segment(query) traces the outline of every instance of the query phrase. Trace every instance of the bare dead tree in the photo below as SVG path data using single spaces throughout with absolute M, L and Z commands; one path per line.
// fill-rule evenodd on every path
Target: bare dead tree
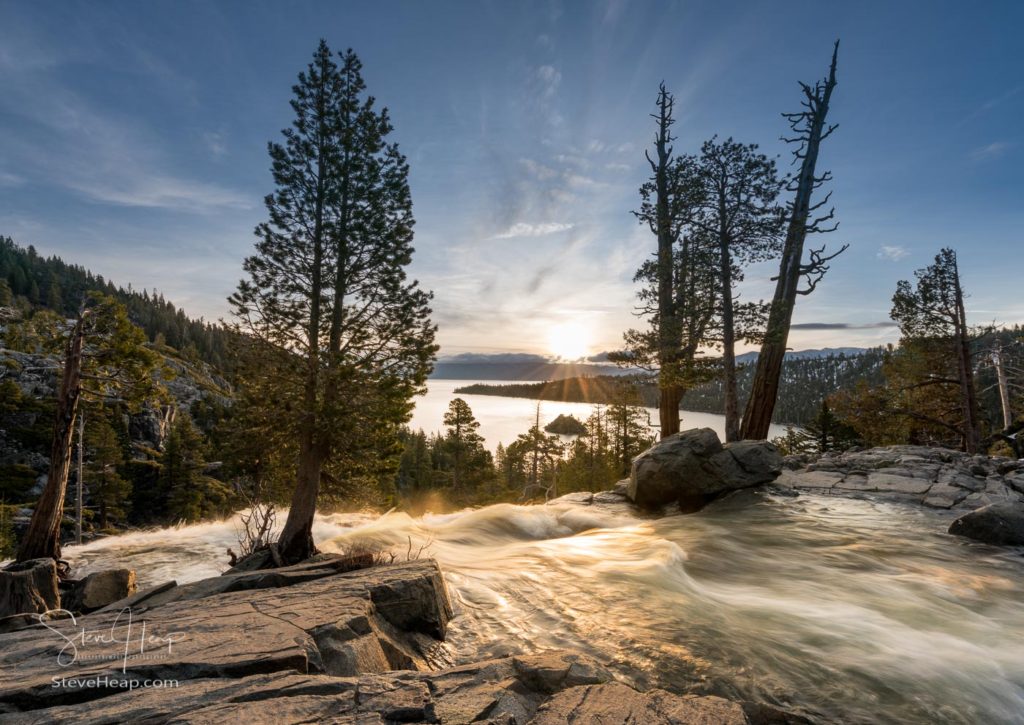
M 692 155 L 673 155 L 674 98 L 661 83 L 656 103 L 654 153 L 644 151 L 652 176 L 640 187 L 641 207 L 632 213 L 657 237 L 656 253 L 641 265 L 633 280 L 644 285 L 637 294 L 641 303 L 635 314 L 648 319 L 649 327 L 643 330 L 626 330 L 624 350 L 609 356 L 616 363 L 658 373 L 660 430 L 663 438 L 678 432 L 680 427 L 680 404 L 687 390 L 708 378 L 707 364 L 698 357 L 708 341 L 708 331 L 717 308 L 717 295 L 710 235 L 690 226 L 698 176 L 698 163 Z
M 836 69 L 839 40 L 835 44 L 828 76 L 813 86 L 800 82 L 804 98 L 801 111 L 783 114 L 796 135 L 782 140 L 798 145 L 793 152 L 794 164 L 800 163 L 800 170 L 787 187 L 795 195 L 788 208 L 788 226 L 778 276 L 772 279 L 778 283 L 770 308 L 768 323 L 742 425 L 742 437 L 746 439 L 765 439 L 768 433 L 778 393 L 781 371 L 797 296 L 811 294 L 828 270 L 830 262 L 847 249 L 848 244 L 831 254 L 827 254 L 824 246 L 810 251 L 809 260 L 804 262 L 804 245 L 808 234 L 834 232 L 839 226 L 834 220 L 834 208 L 823 211 L 830 201 L 831 191 L 820 202 L 812 203 L 812 194 L 832 178 L 831 172 L 816 173 L 820 144 L 837 129 L 837 124 L 825 125 L 833 90 L 836 85 Z M 801 290 L 801 281 L 807 285 Z
M 236 530 L 241 556 L 246 556 L 269 545 L 272 539 L 276 522 L 276 508 L 273 502 L 266 500 L 264 487 L 250 479 L 243 479 L 235 482 L 234 488 L 245 503 L 247 509 L 239 517 L 241 526 Z

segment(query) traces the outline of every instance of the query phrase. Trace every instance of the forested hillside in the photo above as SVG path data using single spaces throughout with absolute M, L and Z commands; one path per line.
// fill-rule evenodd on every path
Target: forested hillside
M 6 305 L 20 297 L 25 304 L 47 308 L 67 317 L 75 316 L 86 292 L 98 292 L 112 296 L 126 306 L 130 319 L 142 328 L 151 342 L 163 343 L 181 352 L 186 358 L 203 361 L 221 370 L 227 365 L 229 332 L 219 325 L 190 318 L 158 292 L 134 291 L 130 283 L 126 289 L 78 265 L 68 263 L 56 256 L 42 257 L 33 246 L 21 247 L 8 237 L 0 236 L 0 305 Z

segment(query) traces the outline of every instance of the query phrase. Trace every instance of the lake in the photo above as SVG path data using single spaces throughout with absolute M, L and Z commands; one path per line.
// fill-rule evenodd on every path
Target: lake
M 507 446 L 520 434 L 526 432 L 534 423 L 537 401 L 529 399 L 481 395 L 454 394 L 455 389 L 479 382 L 496 385 L 522 381 L 489 381 L 432 379 L 428 381 L 428 393 L 416 399 L 416 407 L 409 425 L 413 430 L 422 429 L 427 433 L 442 432 L 444 413 L 453 397 L 461 397 L 468 403 L 480 425 L 479 433 L 484 437 L 487 448 L 493 451 L 499 443 Z M 542 401 L 540 415 L 542 427 L 561 414 L 571 415 L 584 422 L 596 406 L 586 403 Z M 681 428 L 710 427 L 724 438 L 724 416 L 683 410 Z M 653 434 L 658 424 L 658 411 L 647 407 Z M 769 434 L 769 438 L 784 435 L 785 427 L 773 424 Z

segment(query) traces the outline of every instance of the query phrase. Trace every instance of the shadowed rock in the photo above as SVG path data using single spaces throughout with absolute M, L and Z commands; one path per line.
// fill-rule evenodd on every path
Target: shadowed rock
M 426 560 L 321 577 L 282 587 L 211 593 L 200 586 L 188 590 L 191 597 L 154 604 L 155 597 L 145 601 L 139 611 L 113 607 L 74 619 L 63 619 L 5 635 L 0 640 L 0 710 L 25 710 L 106 698 L 119 690 L 106 681 L 173 679 L 180 682 L 208 678 L 235 678 L 270 672 L 317 673 L 344 676 L 401 669 L 428 670 L 445 659 L 438 647 L 452 613 L 441 573 L 434 561 Z M 76 679 L 73 687 L 53 687 L 53 676 Z M 230 580 L 222 576 L 209 581 Z
M 60 600 L 56 562 L 51 559 L 39 559 L 11 565 L 5 570 L 0 571 L 0 617 L 8 617 L 25 613 L 40 613 L 60 607 Z
M 1024 502 L 1002 502 L 990 504 L 958 518 L 950 526 L 948 533 L 967 537 L 989 544 L 1024 546 Z
M 930 508 L 960 511 L 970 511 L 992 504 L 1024 500 L 1024 462 L 1000 457 L 977 456 L 947 449 L 918 446 L 888 446 L 869 449 L 787 457 L 778 485 L 804 491 L 922 505 Z
M 127 569 L 112 569 L 95 572 L 78 581 L 71 582 L 68 591 L 62 598 L 62 608 L 76 612 L 91 612 L 136 594 L 136 580 L 135 571 Z
M 696 511 L 718 496 L 729 491 L 771 483 L 782 471 L 782 458 L 774 444 L 758 441 L 741 441 L 723 446 L 715 432 L 710 427 L 685 431 L 665 438 L 633 460 L 627 495 L 631 501 L 644 508 L 655 509 L 676 501 L 683 512 Z

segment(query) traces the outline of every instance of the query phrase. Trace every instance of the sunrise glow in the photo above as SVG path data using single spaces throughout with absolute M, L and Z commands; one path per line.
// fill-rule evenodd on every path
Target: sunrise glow
M 549 330 L 547 342 L 549 351 L 554 357 L 564 360 L 577 360 L 586 356 L 591 353 L 592 329 L 578 320 L 570 320 L 553 325 Z

